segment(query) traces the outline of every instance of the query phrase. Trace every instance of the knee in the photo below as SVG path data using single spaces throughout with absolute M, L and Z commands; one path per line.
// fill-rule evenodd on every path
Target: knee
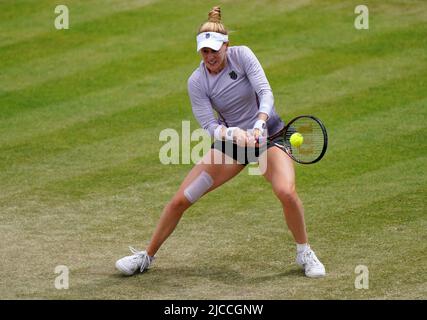
M 202 196 L 212 187 L 213 183 L 213 179 L 206 171 L 202 171 L 197 178 L 192 181 L 184 190 L 177 193 L 169 203 L 169 207 L 174 211 L 183 211 L 189 207 L 194 203 Z
M 294 201 L 297 199 L 297 195 L 296 191 L 295 184 L 284 184 L 274 189 L 275 193 L 282 203 L 286 203 L 290 201 Z
M 185 196 L 181 195 L 176 195 L 176 196 L 172 198 L 168 205 L 172 211 L 176 212 L 180 212 L 184 210 L 190 206 L 191 204 Z

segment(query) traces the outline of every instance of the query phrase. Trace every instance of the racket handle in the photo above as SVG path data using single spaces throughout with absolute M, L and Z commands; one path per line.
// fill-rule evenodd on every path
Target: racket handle
M 264 144 L 267 140 L 267 138 L 263 136 L 259 136 L 257 139 L 257 143 L 260 144 Z

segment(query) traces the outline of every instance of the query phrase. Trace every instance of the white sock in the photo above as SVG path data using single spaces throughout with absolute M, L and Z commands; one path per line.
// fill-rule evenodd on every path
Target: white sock
M 298 244 L 296 244 L 297 248 L 297 253 L 299 253 L 303 252 L 308 249 L 310 248 L 308 244 L 307 243 L 301 244 L 296 243 Z

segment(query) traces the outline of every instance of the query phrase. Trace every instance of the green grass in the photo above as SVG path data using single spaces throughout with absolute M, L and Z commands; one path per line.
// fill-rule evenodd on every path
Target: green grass
M 426 200 L 427 28 L 427 4 L 423 1 L 364 1 L 370 10 L 370 30 L 358 31 L 353 27 L 355 2 L 349 1 L 221 1 L 224 22 L 231 31 L 232 45 L 249 45 L 261 61 L 274 91 L 277 111 L 286 120 L 303 113 L 315 114 L 325 122 L 331 138 L 328 152 L 321 162 L 312 166 L 297 166 L 298 189 L 305 206 L 310 242 L 326 266 L 328 274 L 325 279 L 306 279 L 294 263 L 295 246 L 284 221 L 280 205 L 267 182 L 244 171 L 239 176 L 202 199 L 186 213 L 178 227 L 159 252 L 155 267 L 145 274 L 125 279 L 114 270 L 114 260 L 126 254 L 128 244 L 143 248 L 149 240 L 163 207 L 175 192 L 192 165 L 162 165 L 159 160 L 159 133 L 166 128 L 181 129 L 181 120 L 190 120 L 192 129 L 198 128 L 189 103 L 185 81 L 201 60 L 195 51 L 195 32 L 214 2 L 146 0 L 74 1 L 70 2 L 70 30 L 57 31 L 53 28 L 55 1 L 0 1 L 0 299 L 421 299 L 427 299 L 426 254 Z M 67 265 L 70 269 L 70 289 L 55 290 L 56 265 Z M 369 269 L 369 290 L 355 290 L 356 265 L 366 265 Z

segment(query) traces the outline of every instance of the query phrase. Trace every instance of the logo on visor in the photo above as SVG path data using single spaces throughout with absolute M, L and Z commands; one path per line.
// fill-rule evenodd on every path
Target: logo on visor
M 209 39 L 210 37 L 210 33 L 206 33 L 205 37 L 207 38 L 205 39 Z
M 229 75 L 232 80 L 236 80 L 238 76 L 237 75 L 235 72 L 236 71 L 231 71 L 229 74 Z

